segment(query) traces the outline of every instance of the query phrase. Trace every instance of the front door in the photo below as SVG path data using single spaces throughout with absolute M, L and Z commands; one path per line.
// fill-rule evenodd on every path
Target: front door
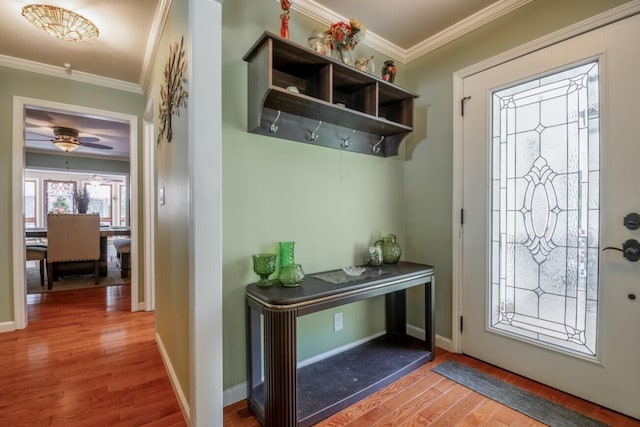
M 640 231 L 624 228 L 622 219 L 631 212 L 640 212 L 640 83 L 638 79 L 640 64 L 640 16 L 635 16 L 532 53 L 464 79 L 465 112 L 464 117 L 464 205 L 462 291 L 463 334 L 462 343 L 464 353 L 640 419 L 640 262 L 630 262 L 617 250 L 602 251 L 608 246 L 620 248 L 627 239 L 640 240 Z

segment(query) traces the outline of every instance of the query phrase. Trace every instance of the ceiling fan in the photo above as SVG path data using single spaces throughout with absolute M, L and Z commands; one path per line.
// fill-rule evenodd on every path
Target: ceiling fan
M 80 137 L 77 129 L 59 126 L 55 126 L 52 128 L 54 139 L 50 139 L 43 135 L 39 135 L 48 138 L 46 139 L 40 139 L 28 138 L 27 141 L 44 141 L 49 139 L 53 144 L 61 150 L 68 153 L 77 149 L 82 146 L 92 148 L 106 150 L 111 150 L 114 148 L 107 145 L 95 143 L 101 139 L 94 137 Z

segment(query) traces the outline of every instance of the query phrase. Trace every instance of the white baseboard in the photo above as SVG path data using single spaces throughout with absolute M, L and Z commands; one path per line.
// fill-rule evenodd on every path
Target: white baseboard
M 303 360 L 297 363 L 297 368 L 301 368 L 325 359 L 340 353 L 365 343 L 385 334 L 385 332 L 383 331 L 356 341 L 354 341 L 342 346 Z
M 376 338 L 386 333 L 384 331 L 373 335 L 350 343 L 298 362 L 297 367 L 300 368 L 327 358 Z M 227 406 L 247 398 L 247 394 L 246 390 L 247 384 L 244 382 L 223 390 L 223 406 Z M 407 325 L 407 334 L 424 341 L 425 333 L 424 329 L 408 324 Z M 436 346 L 451 352 L 452 344 L 450 339 L 436 335 Z
M 146 304 L 143 302 L 139 302 L 138 305 L 138 311 L 145 311 L 146 309 Z
M 247 398 L 247 386 L 246 382 L 244 382 L 223 390 L 223 406 L 225 407 L 232 404 Z
M 187 425 L 190 425 L 190 407 L 188 402 L 182 389 L 167 353 L 166 350 L 158 333 L 156 333 L 155 336 L 156 343 L 160 352 L 161 357 L 168 375 L 179 404 Z
M 425 338 L 425 333 L 424 329 L 415 326 L 407 323 L 407 334 L 419 339 L 424 340 Z M 451 339 L 443 337 L 437 334 L 436 335 L 436 346 L 450 352 L 452 351 L 452 343 Z
M 9 321 L 5 322 L 0 322 L 0 333 L 11 332 L 15 331 L 16 330 L 15 323 L 14 321 Z

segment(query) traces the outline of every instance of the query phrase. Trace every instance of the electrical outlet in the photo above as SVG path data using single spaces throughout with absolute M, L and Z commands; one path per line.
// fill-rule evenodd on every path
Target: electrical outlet
M 341 312 L 339 313 L 335 313 L 334 316 L 334 333 L 343 329 L 343 313 Z

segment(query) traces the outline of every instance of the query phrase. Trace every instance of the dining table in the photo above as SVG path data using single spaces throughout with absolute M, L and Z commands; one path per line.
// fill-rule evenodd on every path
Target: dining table
M 107 246 L 109 237 L 121 236 L 126 237 L 131 235 L 131 228 L 128 226 L 100 226 L 100 253 L 99 276 L 107 276 L 107 270 L 108 250 Z M 85 271 L 91 272 L 91 267 L 86 267 L 80 262 L 64 263 L 65 265 L 55 270 L 59 273 L 66 274 L 70 273 L 81 274 Z M 47 237 L 47 227 L 30 227 L 25 229 L 25 237 L 28 239 L 38 238 L 43 239 Z

